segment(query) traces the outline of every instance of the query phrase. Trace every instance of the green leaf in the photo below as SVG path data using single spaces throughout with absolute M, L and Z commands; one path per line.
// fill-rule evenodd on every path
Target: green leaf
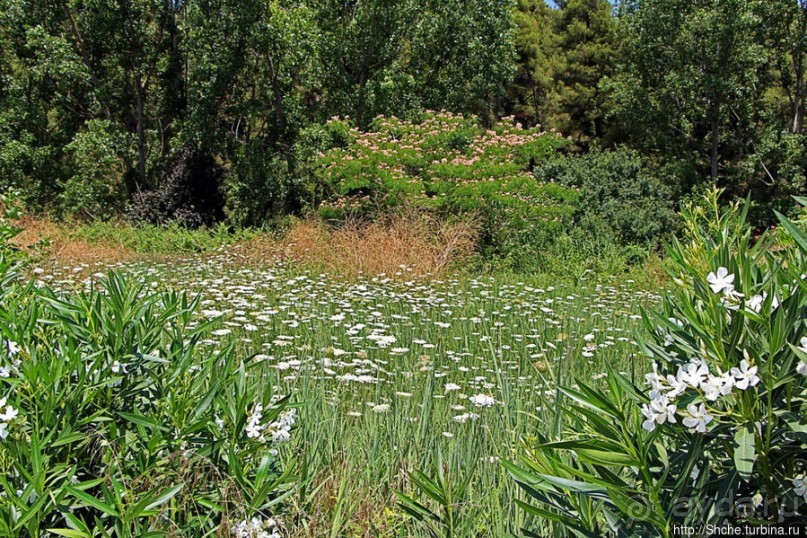
M 168 431 L 168 429 L 153 419 L 140 414 L 124 412 L 118 412 L 118 415 L 122 418 L 134 424 L 163 431 Z
M 68 493 L 86 505 L 93 507 L 102 512 L 108 515 L 116 518 L 120 517 L 119 513 L 111 506 L 104 503 L 91 495 L 72 486 L 65 486 Z
M 48 532 L 51 533 L 69 538 L 89 538 L 89 535 L 83 532 L 77 530 L 67 529 L 48 529 Z
M 807 251 L 807 235 L 797 226 L 783 215 L 777 211 L 773 211 L 782 225 L 790 234 L 803 251 Z
M 735 447 L 734 454 L 734 461 L 736 470 L 742 479 L 748 482 L 752 477 L 755 458 L 755 438 L 752 425 L 744 425 L 739 428 L 734 436 Z

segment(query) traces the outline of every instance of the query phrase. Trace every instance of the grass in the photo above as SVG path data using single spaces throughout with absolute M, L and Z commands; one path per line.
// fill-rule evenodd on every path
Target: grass
M 93 266 L 110 262 L 154 261 L 165 262 L 196 255 L 226 252 L 238 263 L 259 264 L 276 258 L 289 259 L 309 269 L 352 279 L 381 274 L 397 277 L 413 274 L 439 276 L 459 272 L 467 274 L 496 274 L 499 279 L 509 272 L 509 261 L 490 258 L 479 252 L 479 230 L 472 220 L 443 221 L 410 208 L 399 210 L 375 221 L 351 220 L 336 227 L 316 218 L 291 219 L 283 229 L 274 231 L 250 229 L 231 231 L 225 225 L 210 229 L 189 230 L 176 226 L 133 226 L 122 222 L 62 223 L 26 217 L 20 224 L 24 231 L 13 241 L 33 254 L 33 260 L 46 264 L 69 265 L 85 273 Z M 599 241 L 578 233 L 558 235 L 553 243 L 530 257 L 532 270 L 558 281 L 575 282 L 598 275 L 617 275 L 636 281 L 643 288 L 658 287 L 667 278 L 657 254 L 621 248 L 608 241 Z M 504 278 L 522 279 L 523 271 Z
M 169 287 L 201 294 L 199 321 L 222 315 L 223 322 L 203 343 L 214 354 L 234 340 L 240 357 L 253 357 L 261 366 L 251 371 L 278 394 L 288 394 L 300 405 L 298 425 L 280 457 L 297 468 L 300 486 L 280 509 L 288 534 L 295 537 L 346 536 L 420 537 L 429 535 L 397 506 L 396 491 L 418 497 L 408 472 L 441 466 L 451 478 L 470 473 L 470 483 L 455 507 L 470 535 L 496 537 L 541 525 L 516 508 L 514 500 L 521 495 L 498 461 L 512 458 L 524 439 L 557 435 L 564 403 L 554 386 L 601 378 L 607 364 L 630 375 L 640 375 L 647 367 L 638 355 L 633 333 L 640 329 L 639 308 L 659 299 L 635 282 L 614 277 L 597 280 L 587 273 L 564 285 L 543 277 L 505 276 L 421 275 L 407 266 L 385 276 L 371 277 L 355 273 L 350 279 L 295 263 L 281 255 L 268 253 L 262 263 L 245 264 L 237 251 L 150 263 L 131 262 L 115 268 L 154 287 Z M 57 264 L 36 277 L 65 292 L 92 283 L 92 278 Z M 491 396 L 496 404 L 478 408 L 468 398 L 480 394 Z M 87 272 L 107 270 L 104 261 L 87 264 Z

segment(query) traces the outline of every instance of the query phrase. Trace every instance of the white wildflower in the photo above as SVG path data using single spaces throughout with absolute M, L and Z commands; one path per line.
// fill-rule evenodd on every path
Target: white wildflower
M 496 404 L 496 400 L 492 397 L 485 394 L 478 394 L 468 398 L 471 403 L 478 407 L 490 407 Z
M 372 410 L 374 413 L 381 414 L 388 412 L 390 410 L 390 406 L 387 404 L 379 404 L 372 407 Z
M 453 418 L 454 422 L 465 423 L 470 420 L 473 421 L 479 419 L 480 415 L 473 413 L 463 413 L 465 414 L 458 415 Z

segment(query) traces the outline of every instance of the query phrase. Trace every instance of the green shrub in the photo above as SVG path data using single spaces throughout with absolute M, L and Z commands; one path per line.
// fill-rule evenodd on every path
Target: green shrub
M 199 536 L 228 531 L 253 518 L 268 518 L 280 492 L 291 485 L 291 475 L 279 469 L 276 445 L 287 439 L 295 413 L 261 381 L 260 365 L 236 358 L 233 342 L 214 352 L 201 344 L 217 320 L 200 322 L 194 314 L 198 301 L 170 292 L 151 292 L 114 274 L 94 282 L 94 290 L 64 297 L 23 283 L 9 263 L 0 256 L 0 519 L 0 535 L 30 537 L 52 534 L 64 536 Z
M 605 388 L 597 388 L 580 379 L 574 388 L 559 387 L 568 416 L 568 431 L 554 438 L 539 438 L 537 443 L 528 443 L 520 462 L 505 464 L 535 504 L 522 503 L 522 507 L 561 535 L 592 536 L 671 536 L 673 525 L 745 523 L 807 522 L 805 487 L 807 468 L 807 281 L 807 234 L 782 216 L 783 229 L 777 238 L 768 234 L 752 244 L 750 229 L 736 204 L 721 214 L 717 192 L 711 192 L 705 205 L 684 208 L 685 242 L 674 241 L 669 250 L 676 290 L 665 298 L 661 309 L 644 314 L 647 332 L 641 342 L 644 353 L 654 361 L 652 371 L 644 376 L 648 388 L 637 387 L 630 378 L 608 369 Z
M 62 182 L 58 201 L 59 211 L 66 214 L 94 218 L 108 218 L 116 214 L 122 209 L 125 199 L 126 189 L 124 184 L 125 160 L 134 160 L 133 138 L 110 122 L 102 120 L 91 120 L 86 123 L 85 130 L 78 132 L 65 149 L 70 158 L 70 167 L 77 173 Z
M 627 245 L 654 245 L 675 230 L 676 220 L 670 201 L 672 197 L 668 188 L 644 168 L 639 154 L 633 150 L 619 149 L 610 151 L 596 151 L 583 155 L 558 156 L 537 164 L 534 175 L 541 181 L 555 181 L 563 185 L 578 188 L 580 193 L 579 201 L 575 213 L 575 223 L 595 233 L 602 228 L 596 223 L 601 222 L 615 232 L 619 243 Z
M 268 152 L 258 144 L 250 144 L 241 148 L 233 168 L 227 175 L 223 185 L 226 202 L 225 210 L 229 221 L 236 227 L 259 226 L 299 210 L 302 204 L 302 187 L 289 172 L 285 158 L 281 155 Z

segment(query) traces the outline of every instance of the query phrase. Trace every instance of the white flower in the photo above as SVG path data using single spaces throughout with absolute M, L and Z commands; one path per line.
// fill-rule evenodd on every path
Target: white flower
M 9 368 L 2 366 L 0 366 L 0 377 L 4 378 L 8 378 L 11 374 L 11 370 Z
M 674 324 L 678 326 L 680 328 L 682 328 L 684 325 L 683 321 L 673 317 L 669 317 L 668 320 L 669 321 Z
M 473 413 L 463 413 L 465 414 L 458 415 L 453 418 L 454 422 L 464 423 L 470 420 L 476 420 L 480 418 L 480 415 Z
M 7 427 L 8 425 L 5 423 L 0 423 L 0 439 L 6 439 L 9 433 Z
M 662 390 L 665 388 L 664 383 L 664 378 L 658 372 L 658 364 L 654 362 L 653 365 L 653 372 L 645 374 L 645 379 L 647 383 L 651 386 L 650 398 L 653 399 L 660 395 Z
M 0 413 L 0 422 L 10 422 L 16 418 L 19 414 L 18 410 L 13 408 L 11 405 L 7 405 L 4 412 Z
M 731 369 L 731 374 L 735 377 L 736 381 L 735 386 L 741 390 L 746 390 L 749 386 L 752 387 L 757 385 L 760 381 L 759 377 L 756 375 L 759 367 L 755 366 L 751 367 L 747 360 L 743 359 L 740 364 L 739 368 L 735 367 Z
M 764 302 L 767 297 L 767 292 L 763 292 L 762 294 L 758 294 L 751 297 L 746 301 L 746 306 L 750 309 L 758 313 L 759 313 Z
M 701 383 L 700 387 L 704 394 L 705 398 L 711 401 L 716 401 L 719 397 L 729 395 L 736 384 L 735 378 L 730 372 L 723 373 L 718 370 L 721 374 L 716 376 L 710 374 L 705 382 Z
M 247 438 L 256 438 L 260 437 L 263 428 L 260 423 L 262 419 L 262 410 L 263 408 L 261 404 L 257 404 L 253 412 L 247 420 L 246 428 Z
M 733 282 L 735 278 L 735 274 L 729 274 L 728 270 L 724 267 L 719 267 L 716 273 L 712 272 L 708 274 L 706 279 L 714 293 L 719 293 L 722 291 L 727 295 L 731 294 L 734 290 Z
M 280 538 L 279 527 L 280 529 L 280 522 L 272 517 L 265 520 L 255 517 L 248 520 L 241 521 L 233 527 L 233 534 L 235 538 Z
M 800 340 L 799 346 L 797 346 L 797 349 L 806 354 L 807 354 L 807 337 L 802 337 Z
M 496 402 L 494 398 L 488 395 L 482 394 L 478 394 L 468 398 L 475 406 L 480 407 L 489 407 L 494 406 Z
M 685 392 L 688 386 L 687 382 L 683 378 L 683 372 L 680 368 L 676 376 L 668 375 L 667 378 L 667 383 L 669 384 L 670 390 L 666 394 L 666 396 L 672 399 Z
M 709 375 L 709 369 L 705 362 L 700 360 L 694 359 L 687 364 L 680 367 L 677 376 L 678 378 L 694 388 L 699 388 L 700 384 L 706 381 Z
M 111 367 L 111 371 L 116 374 L 123 372 L 124 374 L 128 373 L 126 369 L 128 365 L 129 364 L 123 364 L 116 360 L 117 361 L 114 361 Z
M 692 403 L 687 406 L 688 417 L 687 415 L 683 420 L 683 424 L 689 428 L 701 433 L 705 433 L 707 430 L 707 425 L 714 419 L 708 412 L 704 404 L 698 404 Z
M 595 339 L 595 335 L 592 333 L 590 333 L 583 336 L 583 340 L 586 342 L 590 342 L 594 340 Z
M 387 404 L 379 404 L 372 407 L 372 411 L 375 413 L 380 414 L 388 412 L 390 410 L 390 406 Z
M 644 404 L 641 411 L 646 418 L 642 425 L 643 429 L 651 432 L 656 428 L 656 424 L 662 425 L 666 422 L 675 423 L 676 421 L 674 414 L 677 410 L 675 406 L 671 404 L 669 399 L 663 395 L 651 400 L 650 405 Z
M 799 363 L 796 368 L 797 373 L 798 373 L 804 376 L 807 376 L 807 363 L 803 362 L 799 362 Z
M 271 435 L 272 442 L 276 443 L 287 442 L 291 439 L 291 429 L 294 425 L 296 421 L 296 409 L 291 409 L 281 413 L 277 420 L 268 425 L 266 429 Z

